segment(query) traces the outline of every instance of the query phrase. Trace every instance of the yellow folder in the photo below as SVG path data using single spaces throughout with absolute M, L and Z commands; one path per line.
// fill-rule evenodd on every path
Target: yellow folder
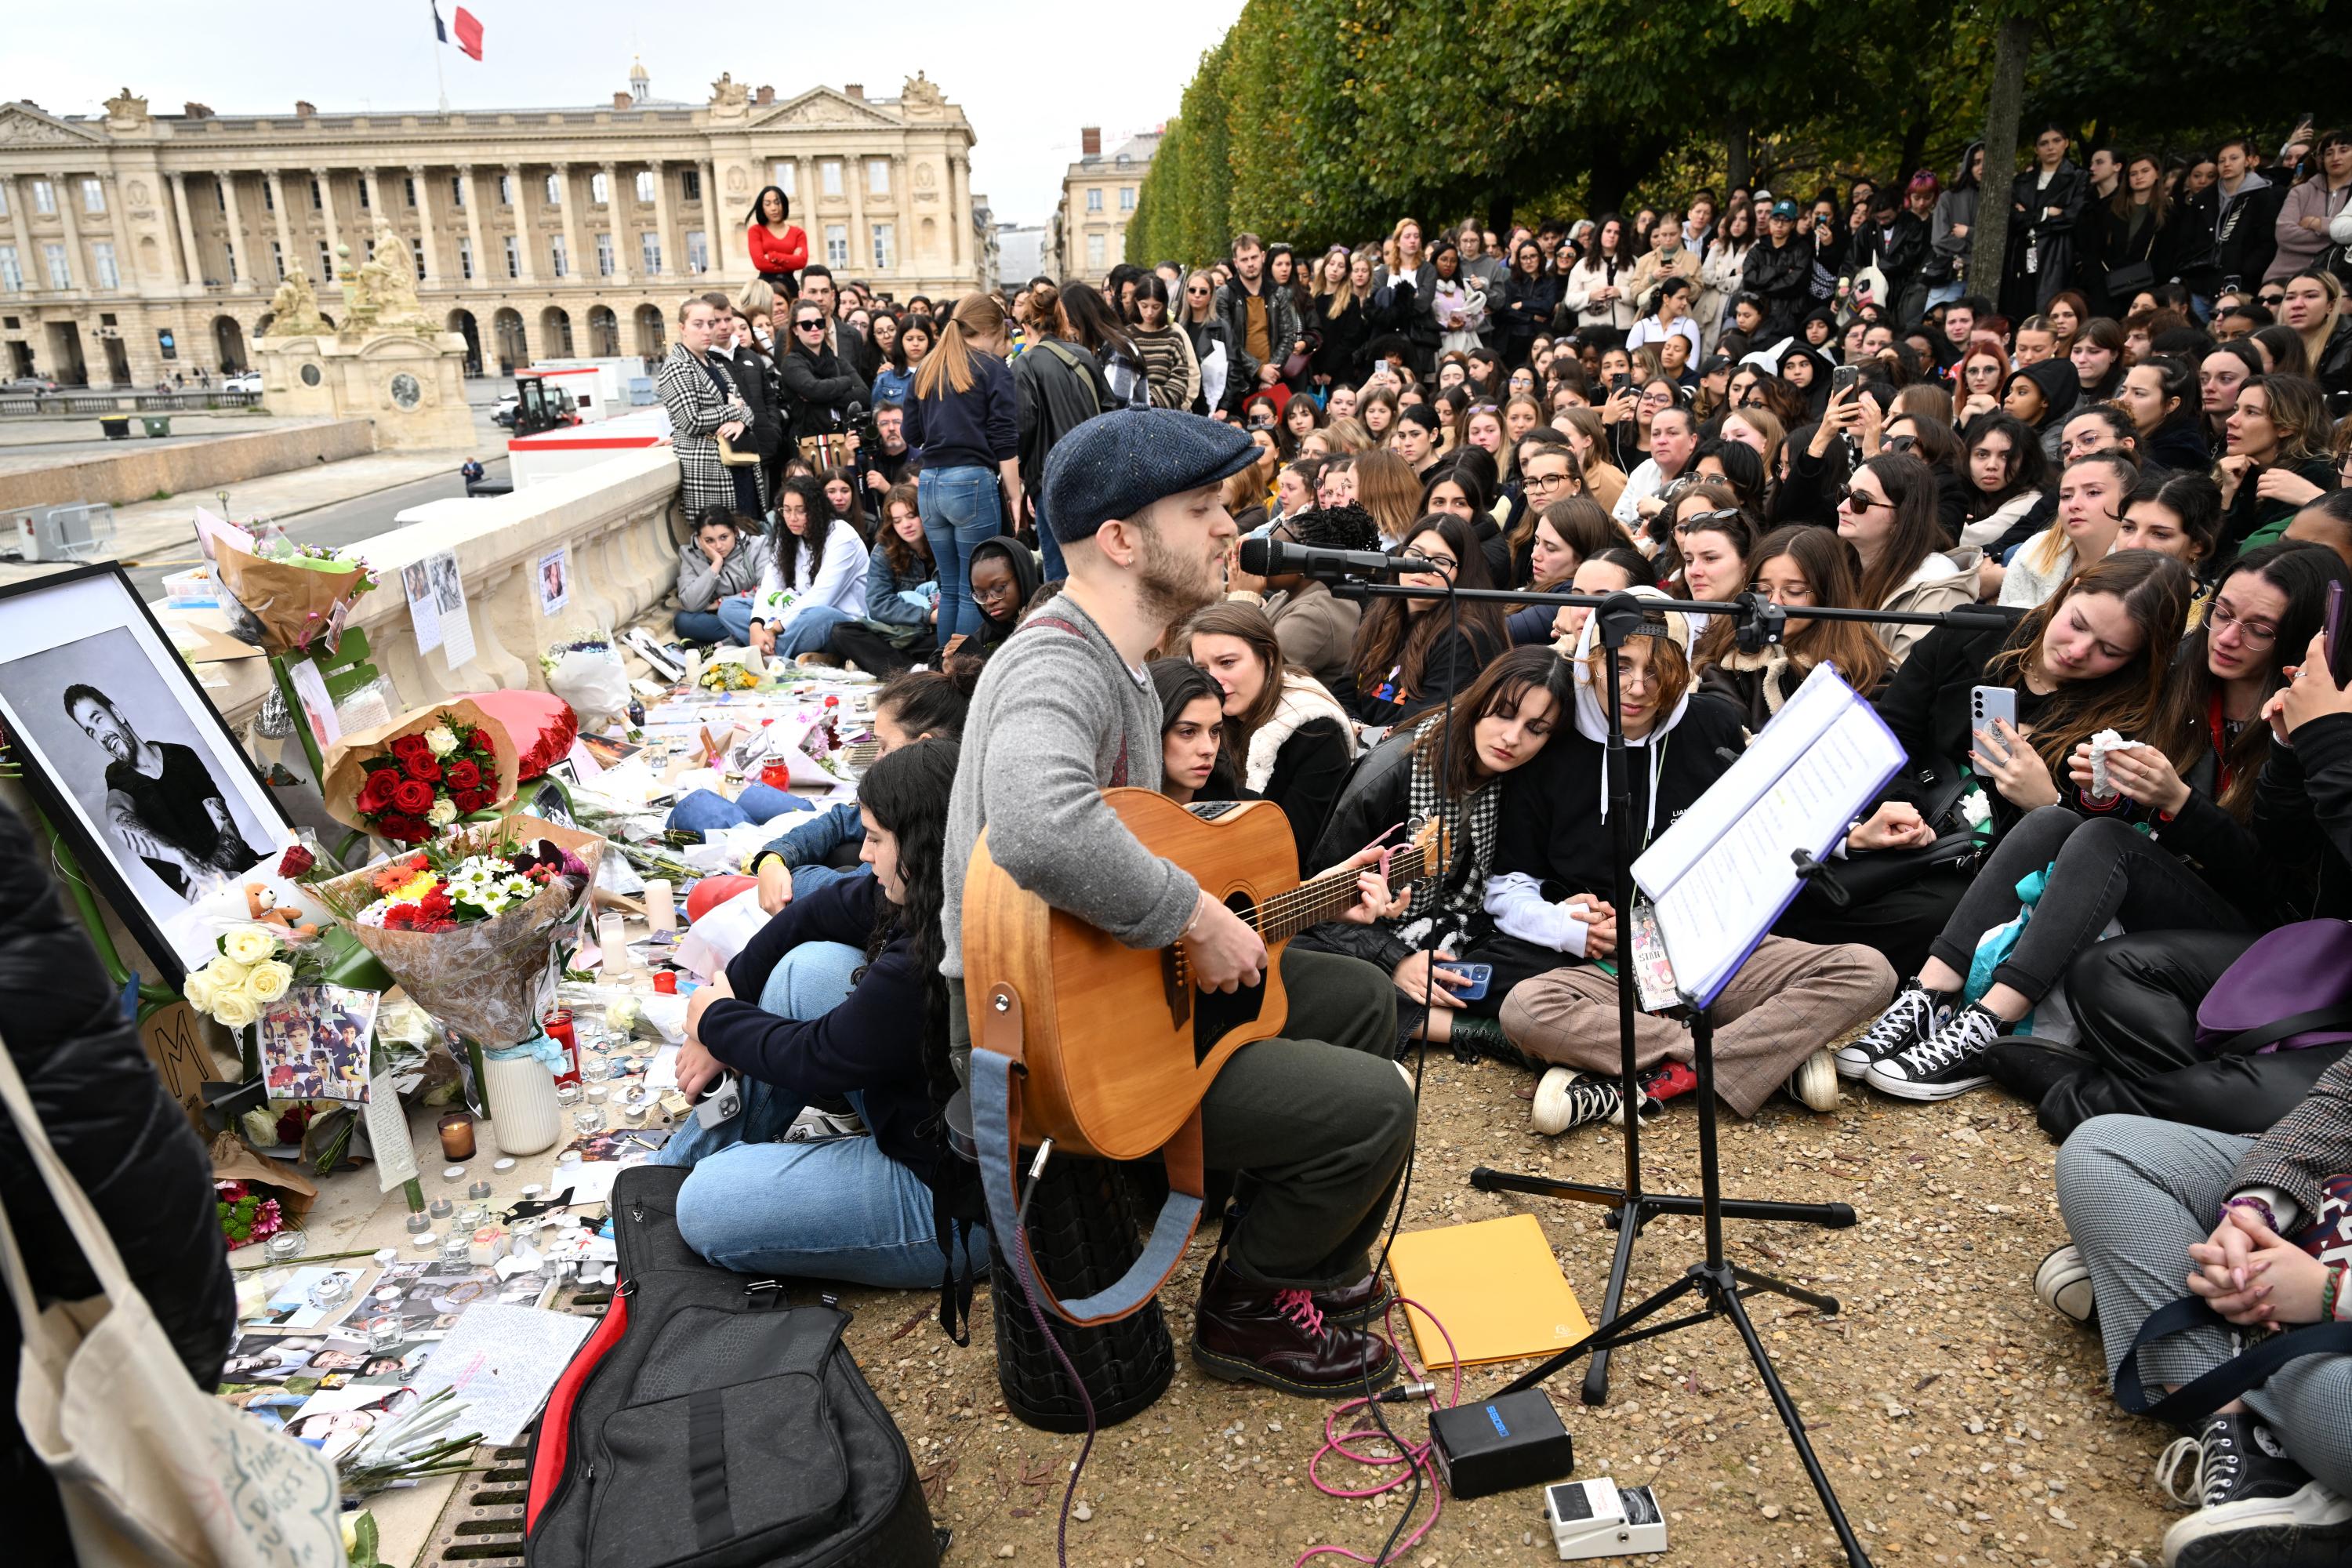
M 1424 1367 L 1481 1364 L 1544 1355 L 1581 1339 L 1590 1331 L 1588 1321 L 1532 1214 L 1399 1235 L 1390 1251 L 1389 1268 L 1398 1294 L 1428 1310 L 1405 1310 Z M 1432 1313 L 1444 1326 L 1444 1335 L 1430 1320 Z

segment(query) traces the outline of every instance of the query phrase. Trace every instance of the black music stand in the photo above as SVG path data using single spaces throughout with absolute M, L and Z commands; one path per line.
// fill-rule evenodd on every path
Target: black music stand
M 1650 1219 L 1664 1215 L 1725 1217 L 1849 1227 L 1858 1222 L 1855 1211 L 1846 1204 L 1807 1204 L 1723 1198 L 1711 1181 L 1704 1182 L 1702 1197 L 1647 1193 L 1643 1187 L 1638 1107 L 1640 1102 L 1634 1030 L 1635 990 L 1622 952 L 1616 972 L 1626 1179 L 1622 1188 L 1475 1168 L 1469 1179 L 1476 1190 L 1517 1192 L 1596 1205 L 1612 1210 L 1606 1221 L 1619 1235 L 1600 1314 L 1603 1324 L 1614 1321 L 1622 1305 L 1635 1240 Z M 1607 663 L 1607 771 L 1612 823 L 1612 901 L 1622 923 L 1633 904 L 1631 787 L 1615 654 L 1643 624 L 1646 602 L 1633 595 L 1611 594 L 1591 612 L 1599 624 L 1598 639 L 1612 652 Z M 1606 1399 L 1611 1343 L 1596 1346 L 1580 1394 L 1586 1405 L 1599 1405 Z M 1701 1069 L 1703 1173 L 1713 1170 L 1712 1062 Z M 1834 1313 L 1837 1303 L 1829 1300 L 1822 1310 Z M 1818 1305 L 1826 1300 L 1795 1294 Z
M 1837 1300 L 1729 1263 L 1723 1251 L 1722 1219 L 1738 1209 L 1800 1209 L 1817 1205 L 1845 1210 L 1844 1225 L 1853 1223 L 1847 1206 L 1729 1203 L 1720 1196 L 1711 1024 L 1704 1007 L 1693 1007 L 1688 1019 L 1693 1037 L 1699 1110 L 1701 1197 L 1695 1201 L 1705 1223 L 1706 1257 L 1689 1266 L 1683 1277 L 1622 1313 L 1614 1311 L 1634 1226 L 1622 1226 L 1609 1304 L 1599 1328 L 1498 1391 L 1502 1394 L 1533 1388 L 1580 1355 L 1605 1356 L 1612 1348 L 1719 1319 L 1733 1322 L 1853 1568 L 1872 1568 L 1806 1436 L 1804 1425 L 1742 1304 L 1743 1297 L 1761 1291 L 1778 1294 L 1831 1315 L 1840 1310 Z M 1695 1291 L 1703 1299 L 1700 1310 L 1663 1322 L 1641 1326 L 1661 1310 Z M 1637 1194 L 1620 1213 L 1639 1205 L 1691 1204 L 1693 1199 L 1643 1199 Z M 1751 1217 L 1800 1217 L 1792 1215 L 1758 1215 Z M 1660 1207 L 1657 1212 L 1687 1212 Z

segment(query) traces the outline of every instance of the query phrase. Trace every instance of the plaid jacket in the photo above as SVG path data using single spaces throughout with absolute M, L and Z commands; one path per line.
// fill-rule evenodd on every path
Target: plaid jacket
M 715 431 L 730 420 L 741 420 L 749 429 L 751 413 L 734 387 L 731 367 L 714 358 L 706 362 L 727 391 L 723 397 L 684 344 L 675 342 L 659 370 L 656 383 L 672 424 L 671 443 L 680 467 L 680 501 L 689 520 L 706 507 L 739 508 L 731 473 L 719 458 Z M 759 489 L 763 510 L 767 499 L 760 468 L 749 468 Z
M 2352 1054 L 2346 1055 L 2326 1069 L 2302 1101 L 2254 1143 L 2239 1163 L 2227 1190 L 2233 1193 L 2257 1186 L 2274 1188 L 2297 1205 L 2296 1229 L 2320 1217 L 2323 1205 L 2322 1185 L 2335 1175 L 2352 1171 Z

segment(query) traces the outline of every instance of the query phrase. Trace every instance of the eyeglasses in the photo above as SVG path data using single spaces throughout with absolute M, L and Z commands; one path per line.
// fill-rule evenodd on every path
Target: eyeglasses
M 1676 533 L 1689 533 L 1707 531 L 1710 527 L 1740 518 L 1742 514 L 1738 509 L 1717 509 L 1694 514 L 1678 520 L 1674 526 Z
M 2274 625 L 2242 618 L 2231 611 L 2226 603 L 2216 599 L 2209 614 L 2207 623 L 2212 633 L 2216 634 L 2235 626 L 2242 640 L 2250 647 L 2259 648 L 2270 647 L 2276 639 L 2278 629 Z
M 1570 482 L 1570 476 L 1565 472 L 1554 474 L 1528 474 L 1525 479 L 1526 489 L 1530 494 L 1538 495 L 1548 494 Z

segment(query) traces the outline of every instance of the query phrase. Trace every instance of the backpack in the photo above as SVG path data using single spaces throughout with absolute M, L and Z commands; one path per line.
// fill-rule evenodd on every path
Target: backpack
M 778 1280 L 735 1274 L 706 1263 L 681 1237 L 675 1215 L 686 1169 L 646 1165 L 623 1171 L 610 1200 L 620 1278 L 610 1310 L 558 1380 L 530 1443 L 525 1559 L 530 1568 L 937 1568 L 940 1550 L 906 1443 L 840 1341 L 850 1318 L 828 1299 L 791 1307 Z

